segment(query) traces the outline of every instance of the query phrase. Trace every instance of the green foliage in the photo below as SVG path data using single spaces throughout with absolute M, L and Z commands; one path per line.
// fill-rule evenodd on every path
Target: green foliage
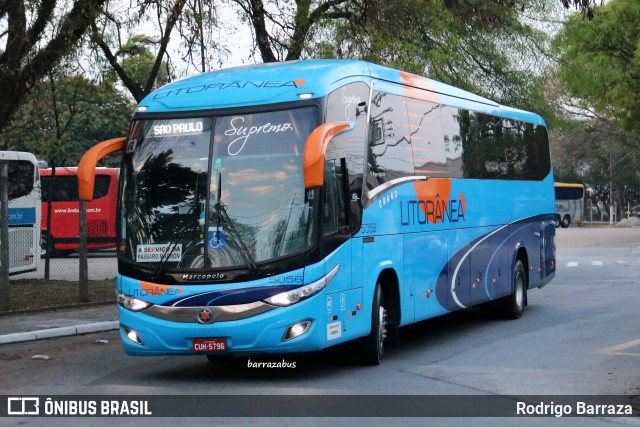
M 546 34 L 522 22 L 520 13 L 524 10 L 535 15 L 547 3 L 543 0 L 508 1 L 502 0 L 436 0 L 426 1 L 418 0 L 390 1 L 374 0 L 365 3 L 368 11 L 360 20 L 338 19 L 322 22 L 323 30 L 318 32 L 317 43 L 309 42 L 304 56 L 330 58 L 360 58 L 429 77 L 481 94 L 506 104 L 538 112 L 546 116 L 556 114 L 539 94 L 543 84 L 540 67 L 541 48 L 546 42 Z
M 579 14 L 570 17 L 553 42 L 554 47 L 559 57 L 558 78 L 564 90 L 573 98 L 571 102 L 594 113 L 599 118 L 566 126 L 552 137 L 556 179 L 586 182 L 598 198 L 608 204 L 613 184 L 613 200 L 620 206 L 637 205 L 640 201 L 640 121 L 640 48 L 640 3 L 636 0 L 612 0 L 597 8 L 589 20 Z
M 570 17 L 561 33 L 553 40 L 560 57 L 559 68 L 559 78 L 570 95 L 582 101 L 582 106 L 591 107 L 600 115 L 620 124 L 623 129 L 640 137 L 640 49 L 640 3 L 636 0 L 611 0 L 605 5 L 599 8 L 591 21 L 586 21 L 580 14 Z
M 140 91 L 144 91 L 146 85 L 156 60 L 155 55 L 145 46 L 146 40 L 143 36 L 138 35 L 131 38 L 126 44 L 121 47 L 116 56 L 121 58 L 121 64 L 122 68 L 134 84 L 138 87 Z M 167 69 L 167 65 L 164 61 L 159 69 L 155 79 L 155 87 L 159 87 L 167 83 L 171 80 Z
M 80 40 L 92 21 L 100 12 L 106 0 L 85 0 L 67 1 L 63 6 L 52 0 L 44 1 L 11 0 L 0 2 L 0 130 L 7 124 L 35 83 L 42 78 L 64 58 L 72 54 L 78 46 Z
M 622 133 L 612 124 L 602 120 L 592 120 L 585 122 L 575 122 L 553 133 L 551 137 L 551 146 L 554 162 L 554 173 L 556 181 L 569 182 L 579 182 L 587 185 L 594 195 L 594 199 L 602 201 L 608 206 L 610 198 L 609 194 L 612 183 L 614 190 L 614 200 L 620 207 L 625 207 L 629 204 L 634 206 L 640 203 L 640 141 L 632 136 Z
M 42 81 L 34 87 L 30 95 L 17 111 L 14 117 L 0 134 L 0 144 L 4 149 L 34 152 L 38 158 L 47 160 L 51 164 L 58 166 L 75 166 L 86 150 L 100 141 L 125 135 L 133 108 L 130 102 L 109 83 L 96 84 L 81 76 L 71 75 Z

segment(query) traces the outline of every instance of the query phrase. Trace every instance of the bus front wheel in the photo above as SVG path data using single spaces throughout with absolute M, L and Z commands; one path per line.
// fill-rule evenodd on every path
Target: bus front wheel
M 571 219 L 569 215 L 565 215 L 562 219 L 561 223 L 560 224 L 562 228 L 568 228 L 571 222 Z
M 372 308 L 371 331 L 369 335 L 363 339 L 361 350 L 362 359 L 366 364 L 375 365 L 380 365 L 384 352 L 384 342 L 386 337 L 387 313 L 384 304 L 382 292 L 382 285 L 378 283 L 375 290 Z

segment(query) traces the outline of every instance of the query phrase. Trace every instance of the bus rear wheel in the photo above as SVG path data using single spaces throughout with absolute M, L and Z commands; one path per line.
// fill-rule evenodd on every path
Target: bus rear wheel
M 384 355 L 384 343 L 387 333 L 386 329 L 387 323 L 387 312 L 385 308 L 382 293 L 382 285 L 378 283 L 375 290 L 372 308 L 371 331 L 369 335 L 362 340 L 361 354 L 361 358 L 364 363 L 371 365 L 379 365 Z
M 570 216 L 569 215 L 565 215 L 562 219 L 560 224 L 562 228 L 567 228 L 570 226 L 571 220 Z
M 514 265 L 513 278 L 513 289 L 512 294 L 498 301 L 500 311 L 506 318 L 513 319 L 517 319 L 522 316 L 526 303 L 527 280 L 526 273 L 523 263 L 519 260 L 517 260 Z

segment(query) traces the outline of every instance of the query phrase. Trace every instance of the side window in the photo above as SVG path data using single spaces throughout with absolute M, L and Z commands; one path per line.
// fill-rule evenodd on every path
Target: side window
M 493 120 L 493 117 L 469 111 L 461 111 L 460 113 L 463 150 L 463 174 L 464 178 L 476 179 L 495 179 L 502 174 L 501 169 L 507 166 L 503 163 L 501 164 L 498 159 L 498 153 L 501 149 L 496 142 L 498 135 L 501 131 Z
M 42 201 L 48 201 L 50 197 L 52 202 L 56 202 L 79 201 L 77 176 L 45 176 L 41 178 L 42 192 Z
M 578 200 L 584 197 L 584 192 L 583 188 L 579 187 L 555 187 L 555 196 L 557 200 Z
M 33 190 L 35 168 L 33 164 L 30 162 L 22 160 L 12 161 L 8 163 L 9 191 L 9 200 L 25 196 Z
M 449 176 L 455 178 L 523 180 L 543 180 L 550 172 L 550 158 L 547 132 L 544 126 L 529 123 L 451 107 L 443 107 L 442 112 L 442 122 Z
M 107 195 L 111 179 L 110 175 L 97 175 L 95 180 L 94 193 L 94 199 L 105 197 Z
M 441 123 L 441 105 L 419 100 L 411 99 L 407 99 L 406 103 L 411 144 L 413 153 L 414 166 L 415 174 L 439 177 L 447 175 L 447 163 L 445 141 L 443 135 Z
M 523 174 L 522 179 L 531 180 L 542 180 L 548 175 L 551 169 L 550 155 L 547 130 L 544 126 L 527 123 L 523 123 L 523 134 L 522 136 L 527 154 L 527 160 L 523 167 Z
M 346 209 L 346 202 L 347 198 L 346 191 L 346 163 L 343 158 L 342 161 L 332 160 L 327 160 L 325 163 L 324 204 L 324 235 L 332 234 L 348 226 L 348 213 Z
M 414 164 L 411 146 L 410 131 L 407 119 L 407 110 L 405 99 L 401 96 L 380 92 L 374 92 L 371 107 L 368 153 L 368 163 L 367 188 L 371 190 L 380 185 L 398 178 L 412 175 L 414 171 Z
M 462 137 L 463 133 L 461 129 L 462 125 L 465 121 L 464 116 L 468 117 L 468 112 L 454 107 L 446 106 L 441 107 L 441 115 L 443 138 L 447 168 L 446 176 L 453 178 L 463 178 L 462 165 L 463 142 Z
M 326 153 L 327 162 L 325 172 L 325 180 L 327 185 L 340 185 L 341 203 L 348 204 L 348 218 L 344 219 L 352 229 L 352 231 L 359 229 L 362 206 L 361 201 L 366 148 L 366 137 L 368 129 L 367 115 L 368 113 L 367 106 L 370 90 L 369 86 L 362 82 L 348 84 L 335 90 L 328 96 L 326 110 L 325 122 L 348 121 L 353 124 L 353 128 L 349 131 L 336 136 L 329 142 Z M 337 229 L 345 225 L 335 225 L 324 230 Z M 345 188 L 349 192 L 345 194 Z
M 546 130 L 543 126 L 479 113 L 463 111 L 460 115 L 463 146 L 463 173 L 465 178 L 486 179 L 541 180 L 548 174 L 550 169 L 549 150 Z

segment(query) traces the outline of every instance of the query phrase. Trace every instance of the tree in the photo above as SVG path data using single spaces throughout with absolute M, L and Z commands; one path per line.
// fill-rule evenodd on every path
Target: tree
M 186 0 L 178 0 L 172 3 L 157 1 L 148 1 L 141 4 L 139 12 L 131 19 L 127 17 L 120 17 L 107 13 L 91 24 L 91 40 L 103 54 L 105 59 L 116 73 L 121 81 L 138 103 L 154 89 L 159 71 L 163 61 L 172 32 L 183 11 Z M 161 32 L 160 38 L 157 42 L 149 40 L 157 45 L 157 53 L 151 67 L 148 71 L 148 76 L 144 82 L 135 81 L 140 75 L 136 69 L 129 69 L 117 60 L 118 53 L 126 52 L 132 48 L 141 46 L 141 37 L 134 41 L 129 40 L 126 45 L 122 45 L 120 32 L 124 22 L 128 28 L 132 23 L 139 23 L 151 10 L 155 10 L 158 20 L 164 22 Z M 110 42 L 116 44 L 116 53 L 111 49 Z
M 96 84 L 81 76 L 73 75 L 68 76 L 51 71 L 48 78 L 41 80 L 32 90 L 30 95 L 17 111 L 14 117 L 0 134 L 0 146 L 5 150 L 33 151 L 39 158 L 47 160 L 55 166 L 69 166 L 76 165 L 83 153 L 97 142 L 126 134 L 133 107 L 125 97 L 117 91 L 112 83 Z
M 149 81 L 149 77 L 153 75 L 153 84 L 149 90 L 168 83 L 171 79 L 169 67 L 165 61 L 161 61 L 161 67 L 154 73 L 154 66 L 158 57 L 153 54 L 147 46 L 146 36 L 138 35 L 134 35 L 128 42 L 123 45 L 115 55 L 119 60 L 116 68 L 110 70 L 105 74 L 113 76 L 114 81 L 118 80 L 118 70 L 120 70 L 120 76 L 124 76 L 130 87 L 130 93 L 132 90 L 140 96 L 144 96 L 147 92 L 147 85 Z
M 553 133 L 550 139 L 554 163 L 554 174 L 557 181 L 583 183 L 587 185 L 595 202 L 600 201 L 607 207 L 611 199 L 623 211 L 628 205 L 635 206 L 640 202 L 640 140 L 623 133 L 614 125 L 601 119 L 592 119 L 587 121 L 574 122 Z
M 23 99 L 44 75 L 56 66 L 60 60 L 73 51 L 93 20 L 97 16 L 106 0 L 76 0 L 71 3 L 71 8 L 67 10 L 59 6 L 56 0 L 25 1 L 9 0 L 0 2 L 0 32 L 0 108 L 0 130 L 4 127 Z
M 147 0 L 132 6 L 123 8 L 117 3 L 98 17 L 91 26 L 91 45 L 98 63 L 106 62 L 107 66 L 102 68 L 104 73 L 114 72 L 135 100 L 139 102 L 154 89 L 170 80 L 174 74 L 172 67 L 175 61 L 171 57 L 169 44 L 176 32 L 181 41 L 179 51 L 180 62 L 195 67 L 202 72 L 209 70 L 209 64 L 218 48 L 215 38 L 215 31 L 217 23 L 214 3 L 201 0 L 177 0 L 173 1 L 155 0 Z M 139 27 L 143 28 L 144 34 L 132 34 Z M 149 35 L 149 31 L 158 33 Z
M 579 15 L 570 17 L 567 21 L 563 29 L 554 41 L 559 57 L 559 78 L 569 95 L 576 98 L 580 107 L 590 109 L 598 116 L 616 122 L 626 131 L 640 137 L 640 92 L 640 51 L 637 47 L 640 43 L 640 3 L 636 0 L 612 0 L 600 7 L 591 22 L 585 22 Z
M 242 15 L 251 26 L 256 49 L 264 62 L 310 58 L 350 58 L 365 59 L 431 77 L 521 107 L 542 111 L 544 105 L 533 97 L 533 93 L 541 83 L 538 77 L 541 51 L 547 35 L 522 22 L 522 10 L 535 14 L 547 13 L 550 8 L 546 0 L 407 0 L 397 1 L 375 0 L 327 0 L 321 1 L 299 0 L 294 1 L 280 0 L 226 0 L 238 7 Z
M 560 0 L 563 6 L 567 9 L 571 8 L 572 6 L 576 9 L 581 11 L 588 19 L 592 19 L 595 15 L 596 11 L 596 7 L 603 4 L 605 0 L 596 1 L 598 0 Z

